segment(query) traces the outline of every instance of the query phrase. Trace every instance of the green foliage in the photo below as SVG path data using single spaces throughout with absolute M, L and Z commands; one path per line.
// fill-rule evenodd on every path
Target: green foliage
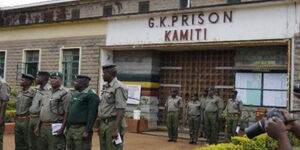
M 14 122 L 15 120 L 16 110 L 7 110 L 6 113 L 6 121 L 4 122 Z
M 11 88 L 11 93 L 10 93 L 12 97 L 17 97 L 18 91 L 17 83 L 14 83 Z
M 293 146 L 300 146 L 300 141 L 295 135 L 290 132 L 289 131 L 288 136 L 290 141 Z
M 133 116 L 131 115 L 127 115 L 127 114 L 123 117 L 126 118 L 133 119 Z
M 205 147 L 203 147 L 195 149 L 196 150 L 243 150 L 243 147 L 240 145 L 235 145 L 231 143 L 223 143 L 216 145 L 212 145 Z
M 257 146 L 261 149 L 266 149 L 266 148 L 270 150 L 276 149 L 278 146 L 278 145 L 277 141 L 276 141 L 270 137 L 266 134 L 262 134 L 258 136 L 253 139 L 256 143 Z
M 234 136 L 236 137 L 232 137 L 231 140 L 233 144 L 237 145 L 241 145 L 243 148 L 243 150 L 260 150 L 260 148 L 256 143 L 255 141 L 244 136 L 245 137 Z
M 146 97 L 142 98 L 140 102 L 138 102 L 140 103 L 136 105 L 136 109 L 139 110 L 141 110 L 142 105 L 147 104 L 148 104 L 149 100 L 150 102 L 149 98 L 144 98 Z
M 255 137 L 256 138 L 250 139 L 245 136 L 241 137 L 240 136 L 236 136 L 231 138 L 232 143 L 223 143 L 216 145 L 212 145 L 195 149 L 196 150 L 276 150 L 276 149 L 278 146 L 278 142 L 270 137 L 265 133 Z M 290 141 L 293 146 L 298 146 L 300 145 L 300 141 L 291 133 L 288 133 L 288 136 Z M 297 148 L 298 147 L 294 148 L 297 149 Z
M 14 100 L 10 100 L 9 102 L 8 100 L 6 107 L 6 111 L 9 110 L 16 110 L 15 103 L 15 101 Z

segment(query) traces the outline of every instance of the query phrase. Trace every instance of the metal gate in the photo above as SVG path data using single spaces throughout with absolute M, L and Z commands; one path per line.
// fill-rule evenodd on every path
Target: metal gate
M 161 63 L 160 82 L 161 86 L 159 90 L 159 101 L 158 125 L 165 125 L 166 113 L 164 109 L 164 105 L 167 99 L 170 94 L 170 89 L 177 87 L 180 89 L 180 97 L 181 95 L 185 104 L 181 121 L 181 125 L 186 126 L 187 122 L 186 113 L 186 107 L 188 98 L 192 93 L 196 93 L 201 97 L 205 88 L 208 88 L 218 86 L 220 87 L 225 86 L 234 86 L 234 71 L 227 68 L 234 66 L 234 50 L 211 50 L 209 51 L 196 51 L 174 52 L 162 52 L 161 59 Z M 220 97 L 226 100 L 230 97 L 230 93 L 228 89 L 219 88 Z

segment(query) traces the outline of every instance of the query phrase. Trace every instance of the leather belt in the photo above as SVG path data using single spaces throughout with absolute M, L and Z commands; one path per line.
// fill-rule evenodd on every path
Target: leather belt
M 241 115 L 238 113 L 228 113 L 228 116 L 233 117 L 239 117 Z
M 53 124 L 50 122 L 42 122 L 42 125 L 45 126 L 51 126 Z
M 24 120 L 28 119 L 28 118 L 27 114 L 26 116 L 16 116 L 16 119 L 20 120 Z
M 204 112 L 206 113 L 213 114 L 218 112 Z
M 33 114 L 32 115 L 31 113 L 30 118 L 39 118 L 39 115 Z

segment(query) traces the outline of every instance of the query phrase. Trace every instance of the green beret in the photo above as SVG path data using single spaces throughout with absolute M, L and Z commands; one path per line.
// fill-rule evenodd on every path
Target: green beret
M 30 80 L 34 80 L 35 78 L 33 75 L 29 74 L 22 74 L 22 78 L 25 78 Z
M 38 70 L 37 75 L 50 76 L 50 73 L 46 71 L 39 71 Z
M 76 75 L 76 79 L 86 79 L 90 81 L 91 79 L 89 76 L 85 75 Z
M 102 69 L 106 69 L 115 68 L 117 66 L 114 64 L 105 64 L 107 65 L 103 65 L 102 68 Z
M 61 78 L 62 79 L 63 78 L 63 74 L 60 72 L 52 72 L 50 75 L 50 77 L 54 77 L 57 76 Z

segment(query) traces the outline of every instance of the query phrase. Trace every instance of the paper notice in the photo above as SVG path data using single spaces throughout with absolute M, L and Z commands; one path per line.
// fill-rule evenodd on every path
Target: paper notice
M 52 125 L 51 123 L 52 131 L 52 135 L 57 135 L 57 131 L 62 127 L 62 123 L 53 123 Z

